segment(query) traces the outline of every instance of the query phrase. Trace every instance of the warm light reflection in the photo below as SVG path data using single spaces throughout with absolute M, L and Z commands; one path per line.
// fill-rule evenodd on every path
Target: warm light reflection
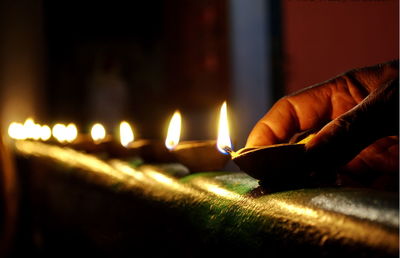
M 65 128 L 65 140 L 70 143 L 74 141 L 77 138 L 78 132 L 76 125 L 72 123 L 69 123 Z
M 314 210 L 310 208 L 299 205 L 294 203 L 292 204 L 286 201 L 278 200 L 273 200 L 272 199 L 271 204 L 278 206 L 281 209 L 285 210 L 286 212 L 300 216 L 311 218 L 317 218 L 320 216 L 317 211 Z
M 58 123 L 54 125 L 52 129 L 52 134 L 55 139 L 59 142 L 62 143 L 66 141 L 66 126 L 63 124 Z
M 46 141 L 50 139 L 51 135 L 51 130 L 49 126 L 45 125 L 43 125 L 42 127 L 41 125 L 40 132 L 40 139 L 44 141 Z
M 175 112 L 171 119 L 169 124 L 168 131 L 165 143 L 166 147 L 171 150 L 171 149 L 175 148 L 178 143 L 179 143 L 181 130 L 181 115 L 179 111 L 175 111 Z
M 91 136 L 94 142 L 98 143 L 105 139 L 105 135 L 106 137 L 106 132 L 104 126 L 99 123 L 95 123 L 97 124 L 94 124 L 91 130 Z
M 120 141 L 123 146 L 126 147 L 130 144 L 129 143 L 133 142 L 134 138 L 134 135 L 131 126 L 125 121 L 124 121 L 120 123 Z
M 212 183 L 204 182 L 201 186 L 203 189 L 216 195 L 223 198 L 231 200 L 240 200 L 241 198 L 242 197 L 238 194 L 234 192 L 228 190 L 222 187 Z
M 219 120 L 218 133 L 217 146 L 219 151 L 224 154 L 229 154 L 222 148 L 227 147 L 232 148 L 231 139 L 230 141 L 229 127 L 227 115 L 227 106 L 226 102 L 224 102 L 220 110 L 220 116 Z
M 27 139 L 28 136 L 27 135 L 25 131 L 24 125 L 20 123 L 12 122 L 9 126 L 8 131 L 8 135 L 13 139 L 18 140 L 22 140 Z

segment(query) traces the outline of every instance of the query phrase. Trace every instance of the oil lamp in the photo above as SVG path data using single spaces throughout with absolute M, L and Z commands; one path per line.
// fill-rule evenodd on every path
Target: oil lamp
M 130 148 L 129 149 L 129 145 L 135 140 L 134 134 L 132 128 L 128 122 L 126 121 L 121 121 L 119 127 L 119 141 L 115 140 L 114 141 L 110 141 L 107 145 L 107 152 L 110 157 L 115 158 L 128 158 L 136 156 L 139 154 L 137 150 L 138 149 Z
M 219 124 L 218 140 L 198 141 L 180 141 L 181 125 L 181 115 L 177 110 L 172 117 L 169 125 L 168 132 L 165 143 L 166 147 L 173 153 L 177 160 L 179 162 L 188 168 L 190 172 L 209 171 L 214 171 L 223 169 L 229 159 L 228 153 L 223 149 L 218 146 L 231 146 L 228 127 L 226 102 L 225 101 L 221 108 Z
M 128 122 L 122 121 L 119 126 L 119 142 L 114 141 L 113 143 L 108 145 L 108 151 L 111 156 L 121 158 L 128 158 L 139 157 L 143 161 L 147 163 L 166 163 L 175 161 L 173 156 L 166 148 L 162 141 L 153 139 L 136 139 L 132 128 Z
M 62 142 L 65 142 L 65 146 L 70 147 L 77 150 L 84 151 L 88 153 L 106 153 L 107 149 L 107 145 L 111 142 L 111 137 L 107 135 L 106 131 L 103 125 L 99 123 L 96 123 L 91 127 L 90 134 L 78 134 L 75 124 L 70 124 L 67 126 L 59 126 L 57 131 L 56 124 L 53 128 L 53 137 L 57 139 Z
M 309 162 L 306 155 L 305 144 L 316 134 L 310 134 L 306 137 L 298 142 L 293 142 L 264 146 L 243 148 L 235 152 L 228 146 L 224 146 L 223 149 L 229 152 L 234 163 L 243 171 L 255 178 L 260 180 L 260 184 L 273 191 L 287 189 L 291 189 L 300 187 L 304 187 L 312 183 L 313 172 L 308 169 Z

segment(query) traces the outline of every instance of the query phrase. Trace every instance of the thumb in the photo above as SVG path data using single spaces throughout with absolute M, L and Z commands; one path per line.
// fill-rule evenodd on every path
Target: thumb
M 315 136 L 315 137 L 306 144 L 307 153 L 313 167 L 319 169 L 325 167 L 336 168 L 344 165 L 355 157 L 360 151 L 380 138 L 391 135 L 398 135 L 399 129 L 399 83 L 398 79 L 391 81 L 373 92 L 360 103 L 352 109 L 333 120 L 321 129 Z

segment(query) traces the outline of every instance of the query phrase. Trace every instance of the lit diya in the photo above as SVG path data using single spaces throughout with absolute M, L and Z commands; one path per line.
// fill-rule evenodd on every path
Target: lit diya
M 53 128 L 52 132 L 54 138 L 56 138 L 59 142 L 64 143 L 66 147 L 72 148 L 76 150 L 83 151 L 89 153 L 106 153 L 107 149 L 107 145 L 112 141 L 111 136 L 107 135 L 106 131 L 103 125 L 99 123 L 96 123 L 91 127 L 90 134 L 86 134 L 78 133 L 77 128 L 72 124 L 65 126 L 61 124 L 56 124 Z
M 110 144 L 109 153 L 113 156 L 121 158 L 134 157 L 140 157 L 140 159 L 147 163 L 163 163 L 174 162 L 175 160 L 174 156 L 170 153 L 164 144 L 161 140 L 149 139 L 140 139 L 136 140 L 133 132 L 132 128 L 128 122 L 122 121 L 119 127 L 119 132 L 120 144 L 115 142 L 112 146 Z
M 227 146 L 223 147 L 226 151 L 230 153 L 232 159 L 237 166 L 243 171 L 255 178 L 260 180 L 260 184 L 272 190 L 284 190 L 301 187 L 309 186 L 312 182 L 312 173 L 308 168 L 308 164 L 306 156 L 305 144 L 315 135 L 311 134 L 305 138 L 295 143 L 285 143 L 266 146 L 242 148 L 236 152 Z
M 219 127 L 218 140 L 192 141 L 184 141 L 180 142 L 181 126 L 181 115 L 178 110 L 174 114 L 171 119 L 168 129 L 168 133 L 166 138 L 165 145 L 171 152 L 176 157 L 177 161 L 187 167 L 191 172 L 210 171 L 217 171 L 223 169 L 230 158 L 227 152 L 219 146 L 231 146 L 229 135 L 229 132 L 227 120 L 227 113 L 226 102 L 221 107 Z

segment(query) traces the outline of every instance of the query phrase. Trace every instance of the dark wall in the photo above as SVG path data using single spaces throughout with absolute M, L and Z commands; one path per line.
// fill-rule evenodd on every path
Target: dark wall
M 284 0 L 283 5 L 283 20 L 284 54 L 284 71 L 286 83 L 286 94 L 302 88 L 328 79 L 349 69 L 376 64 L 398 58 L 399 54 L 399 0 L 359 1 L 344 0 L 338 1 L 322 1 Z
M 178 0 L 170 1 L 155 0 L 151 1 L 107 1 L 103 2 L 81 1 L 44 1 L 45 19 L 45 38 L 47 46 L 47 88 L 48 108 L 51 120 L 66 121 L 77 121 L 81 128 L 86 129 L 94 121 L 104 122 L 110 131 L 123 119 L 133 122 L 138 137 L 164 137 L 166 124 L 175 109 L 180 108 L 189 125 L 199 121 L 204 124 L 211 122 L 205 114 L 218 107 L 227 96 L 228 86 L 228 74 L 227 9 L 225 1 L 198 1 Z M 208 132 L 208 125 L 202 128 L 192 125 L 189 137 L 205 137 Z

